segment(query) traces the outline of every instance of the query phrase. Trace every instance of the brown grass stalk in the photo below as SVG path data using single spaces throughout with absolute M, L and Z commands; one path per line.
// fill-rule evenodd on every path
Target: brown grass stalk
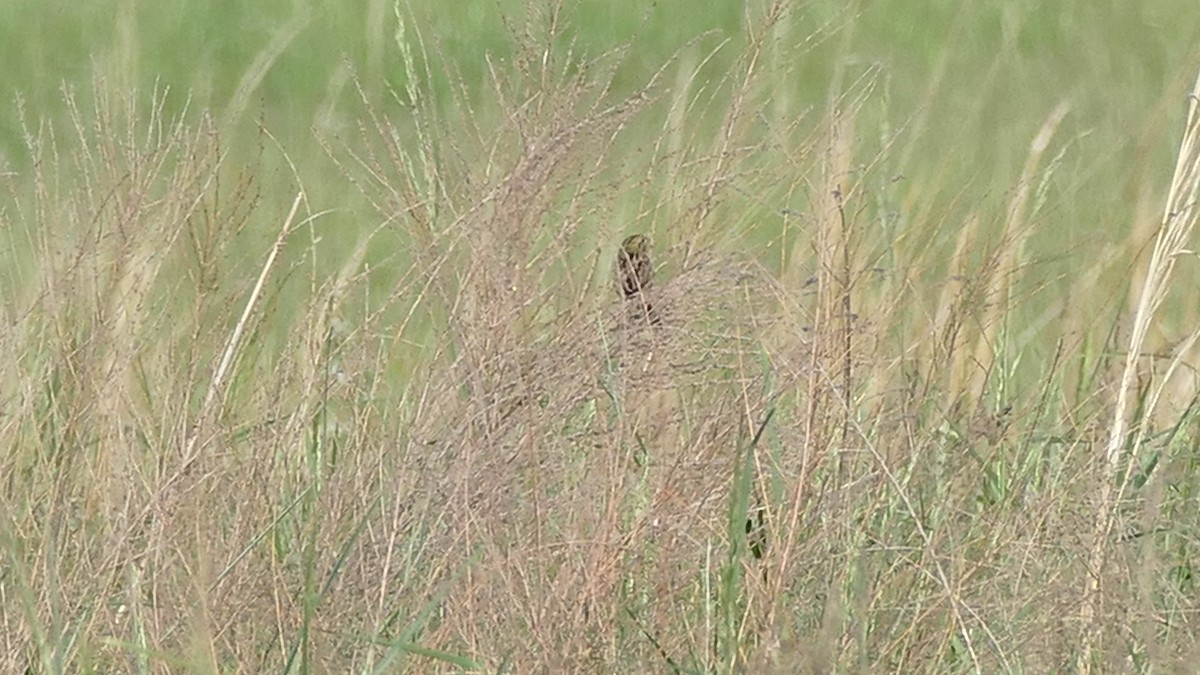
M 1126 491 L 1130 477 L 1139 460 L 1140 435 L 1130 439 L 1128 414 L 1143 347 L 1157 311 L 1169 293 L 1171 274 L 1178 260 L 1188 252 L 1187 246 L 1200 214 L 1197 201 L 1200 197 L 1200 74 L 1188 97 L 1188 113 L 1162 220 L 1138 299 L 1104 454 L 1086 577 L 1082 591 L 1082 637 L 1078 665 L 1080 672 L 1089 673 L 1094 666 L 1094 653 L 1103 630 L 1100 619 L 1104 596 L 1101 582 L 1113 539 L 1117 505 Z

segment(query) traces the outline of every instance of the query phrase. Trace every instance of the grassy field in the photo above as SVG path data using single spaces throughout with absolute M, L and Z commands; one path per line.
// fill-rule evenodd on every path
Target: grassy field
M 0 672 L 604 673 L 1179 672 L 1200 660 L 1197 426 L 1200 267 L 1189 245 L 1200 159 L 1184 138 L 1200 56 L 1192 2 L 714 3 L 517 3 L 93 2 L 69 11 L 42 1 L 13 0 L 0 7 L 0 58 L 10 66 L 0 103 L 0 495 Z M 653 325 L 613 288 L 619 243 L 634 232 L 651 238 Z

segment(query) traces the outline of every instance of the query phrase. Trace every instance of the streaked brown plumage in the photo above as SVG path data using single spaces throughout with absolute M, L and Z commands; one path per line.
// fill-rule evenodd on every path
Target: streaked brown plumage
M 647 236 L 640 234 L 628 236 L 623 242 L 617 256 L 615 274 L 617 288 L 627 302 L 631 319 L 639 322 L 643 321 L 655 326 L 661 323 L 661 318 L 652 305 L 648 296 L 652 282 L 653 268 L 650 256 L 650 241 Z
M 652 278 L 652 264 L 649 256 L 650 242 L 647 236 L 640 234 L 636 234 L 628 237 L 623 241 L 617 257 L 616 272 L 617 287 L 624 297 L 629 298 L 649 288 Z

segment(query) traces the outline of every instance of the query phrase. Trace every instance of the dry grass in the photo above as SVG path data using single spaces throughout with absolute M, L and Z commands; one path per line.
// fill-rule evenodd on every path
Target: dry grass
M 765 131 L 752 113 L 784 72 L 763 56 L 779 7 L 768 13 L 720 95 L 692 90 L 695 61 L 683 56 L 627 97 L 612 93 L 622 54 L 561 61 L 538 47 L 561 30 L 553 13 L 519 30 L 513 63 L 494 65 L 490 96 L 437 101 L 412 76 L 399 109 L 368 102 L 356 137 L 321 139 L 345 182 L 369 198 L 377 223 L 333 274 L 319 274 L 326 214 L 306 200 L 303 175 L 290 195 L 261 195 L 253 166 L 231 166 L 212 121 L 168 120 L 96 88 L 99 103 L 67 131 L 29 124 L 30 175 L 10 177 L 2 218 L 12 256 L 0 361 L 3 520 L 0 524 L 0 670 L 56 672 L 1054 672 L 1075 663 L 1106 672 L 1191 663 L 1197 649 L 1190 561 L 1198 522 L 1191 511 L 1190 407 L 1160 437 L 1143 428 L 1117 499 L 1107 486 L 1116 465 L 1101 463 L 1108 419 L 1139 391 L 1111 353 L 1061 341 L 1034 382 L 1011 377 L 1013 322 L 1024 299 L 1030 188 L 1056 168 L 1041 161 L 1062 114 L 1050 115 L 1007 211 L 948 225 L 926 213 L 891 240 L 875 226 L 881 156 L 860 156 L 855 129 L 877 83 L 870 68 L 815 118 L 773 120 Z M 609 278 L 618 242 L 635 230 L 655 240 L 657 325 L 631 321 Z M 766 270 L 739 242 L 761 222 L 799 217 L 775 200 L 799 193 L 812 198 L 783 270 Z M 386 298 L 374 294 L 366 253 L 390 233 L 401 278 Z M 438 48 L 409 35 L 400 40 L 411 74 Z M 761 560 L 751 554 L 745 524 L 760 513 L 767 537 Z M 649 147 L 633 130 L 662 129 Z M 904 265 L 880 269 L 888 251 Z

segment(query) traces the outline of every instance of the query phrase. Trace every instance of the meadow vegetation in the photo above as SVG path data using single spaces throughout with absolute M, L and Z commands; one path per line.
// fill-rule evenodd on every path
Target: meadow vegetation
M 1189 247 L 1200 169 L 1195 110 L 1200 34 L 1186 3 L 716 3 L 711 12 L 683 2 L 295 3 L 92 3 L 72 14 L 17 0 L 0 9 L 0 57 L 16 64 L 0 125 L 0 672 L 460 672 L 503 673 L 1152 672 L 1200 663 L 1194 564 L 1200 552 L 1197 445 L 1200 267 Z M 655 323 L 633 321 L 612 279 L 619 245 L 632 233 L 649 235 Z

